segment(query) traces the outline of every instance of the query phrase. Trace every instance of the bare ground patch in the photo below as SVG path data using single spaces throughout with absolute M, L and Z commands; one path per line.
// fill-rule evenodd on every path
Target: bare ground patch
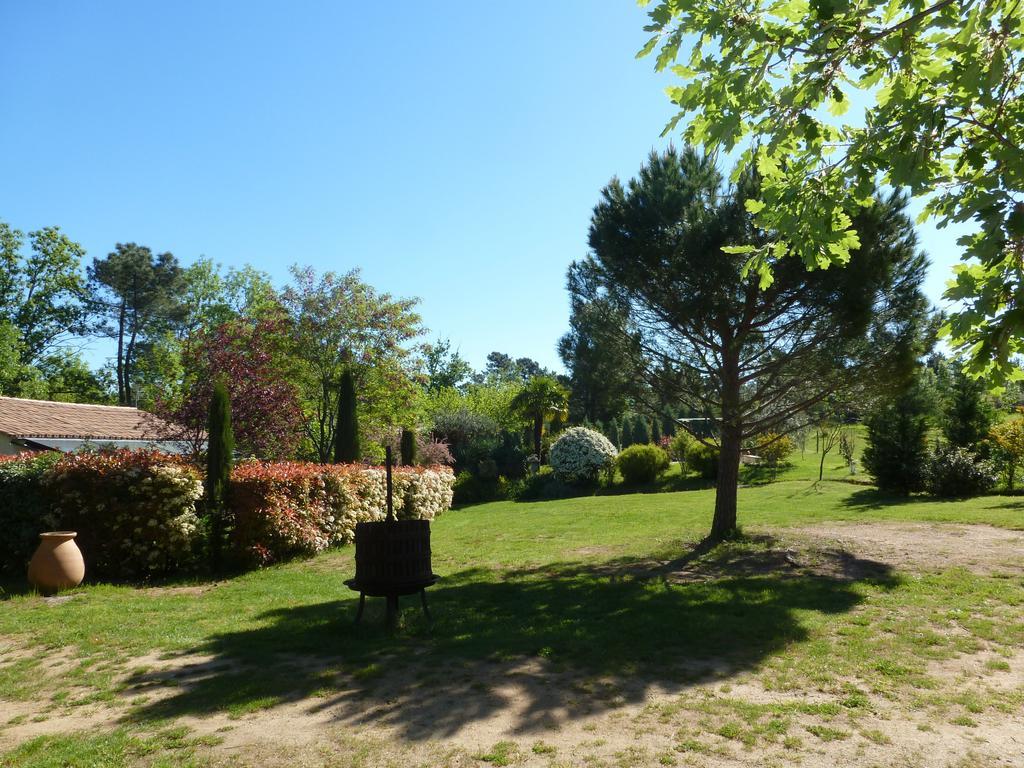
M 958 567 L 980 574 L 1005 574 L 1018 575 L 1024 573 L 1024 532 L 983 525 L 909 522 L 859 523 L 837 522 L 805 527 L 783 529 L 777 532 L 786 537 L 794 537 L 822 546 L 840 547 L 856 553 L 861 557 L 883 562 L 901 570 L 934 571 Z

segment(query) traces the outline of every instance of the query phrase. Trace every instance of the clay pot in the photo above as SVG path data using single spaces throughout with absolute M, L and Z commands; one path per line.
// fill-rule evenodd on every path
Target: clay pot
M 85 567 L 82 555 L 75 542 L 76 532 L 41 532 L 39 546 L 31 559 L 28 570 L 28 578 L 31 584 L 43 594 L 51 594 L 62 589 L 73 588 L 81 583 L 85 574 Z

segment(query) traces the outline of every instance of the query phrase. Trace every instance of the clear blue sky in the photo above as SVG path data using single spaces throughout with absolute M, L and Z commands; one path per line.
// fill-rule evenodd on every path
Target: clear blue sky
M 292 262 L 338 271 L 361 267 L 369 283 L 397 295 L 422 297 L 421 312 L 432 336 L 449 337 L 475 367 L 494 349 L 559 367 L 554 344 L 567 327 L 566 266 L 585 253 L 588 218 L 600 189 L 612 175 L 631 176 L 653 147 L 672 110 L 650 60 L 635 61 L 646 17 L 631 0 L 520 0 L 514 3 L 198 2 L 32 2 L 0 2 L 0 82 L 2 169 L 0 173 L 0 217 L 23 231 L 55 223 L 86 247 L 91 259 L 128 240 L 175 253 L 185 264 L 203 254 L 227 266 L 253 263 L 282 283 Z M 927 290 L 936 302 L 958 252 L 950 235 L 927 228 L 921 234 L 934 263 Z

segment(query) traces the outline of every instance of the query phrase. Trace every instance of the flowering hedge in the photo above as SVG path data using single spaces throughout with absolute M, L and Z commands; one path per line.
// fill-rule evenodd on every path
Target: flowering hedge
M 191 567 L 203 550 L 206 529 L 202 519 L 202 479 L 199 471 L 179 457 L 151 451 L 121 451 L 28 455 L 0 460 L 0 560 L 0 570 L 21 571 L 37 545 L 39 532 L 61 529 L 76 530 L 90 577 L 133 579 L 164 575 Z M 386 511 L 385 470 L 360 466 L 249 462 L 240 463 L 233 474 L 230 493 L 231 545 L 240 566 L 259 566 L 291 556 L 314 554 L 328 547 L 352 541 L 356 522 L 383 518 Z M 451 506 L 454 475 L 448 467 L 401 467 L 393 472 L 395 512 L 399 518 L 431 519 Z
M 42 476 L 61 456 L 55 452 L 38 454 L 24 454 L 16 456 L 0 456 L 0 572 L 23 572 L 38 543 L 38 535 L 51 514 L 50 499 L 42 485 Z
M 326 465 L 292 462 L 270 463 L 251 461 L 238 466 L 232 476 L 230 503 L 233 516 L 232 542 L 236 555 L 243 565 L 264 565 L 290 556 L 315 554 L 331 546 L 352 542 L 357 522 L 383 519 L 386 513 L 386 482 L 384 469 L 351 465 Z M 393 471 L 393 496 L 396 514 L 400 519 L 431 519 L 451 506 L 454 475 L 450 469 L 443 467 L 400 467 Z
M 49 523 L 78 532 L 77 540 L 91 574 L 122 579 L 169 574 L 191 564 L 197 555 L 199 521 L 197 508 L 203 493 L 201 476 L 196 469 L 179 458 L 154 451 L 117 450 L 68 454 L 60 458 L 42 477 L 52 501 Z

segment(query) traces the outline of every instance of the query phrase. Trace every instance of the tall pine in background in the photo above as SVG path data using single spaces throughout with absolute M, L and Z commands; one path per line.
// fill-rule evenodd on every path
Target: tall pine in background
M 361 460 L 361 452 L 357 412 L 357 405 L 354 378 L 350 370 L 346 369 L 342 374 L 340 384 L 337 415 L 335 427 L 334 458 L 334 463 L 355 463 Z
M 231 421 L 231 406 L 227 388 L 221 380 L 214 385 L 211 399 L 207 427 L 207 468 L 205 488 L 206 509 L 210 524 L 210 546 L 211 564 L 215 569 L 221 567 L 223 560 L 223 548 L 226 531 L 227 503 L 234 450 L 234 438 Z
M 943 430 L 946 438 L 952 445 L 977 450 L 978 444 L 987 438 L 995 418 L 994 410 L 986 396 L 986 382 L 972 377 L 964 373 L 958 365 L 954 374 L 951 390 L 944 414 Z

